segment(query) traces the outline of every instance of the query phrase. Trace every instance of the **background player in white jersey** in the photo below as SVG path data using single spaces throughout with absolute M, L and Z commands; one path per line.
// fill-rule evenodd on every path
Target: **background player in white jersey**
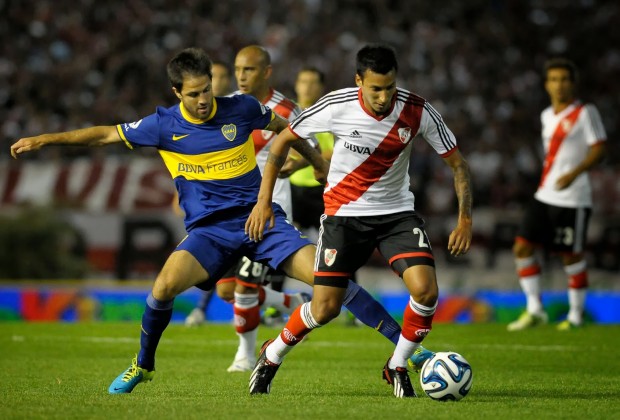
M 584 248 L 592 205 L 592 195 L 588 172 L 604 155 L 606 135 L 599 113 L 594 105 L 580 103 L 575 96 L 577 73 L 574 63 L 564 58 L 555 58 L 546 62 L 544 67 L 545 89 L 549 96 L 551 105 L 541 112 L 542 138 L 545 156 L 540 183 L 532 201 L 527 208 L 513 248 L 520 284 L 527 301 L 526 311 L 515 321 L 508 325 L 508 331 L 521 330 L 547 322 L 548 318 L 540 298 L 540 266 L 535 254 L 536 247 L 542 247 L 551 252 L 560 254 L 568 282 L 569 313 L 566 320 L 557 325 L 559 330 L 566 330 L 582 325 L 584 306 L 588 280 Z
M 429 143 L 453 171 L 455 188 L 459 204 L 457 226 L 449 236 L 448 249 L 454 257 L 466 253 L 470 247 L 472 234 L 472 201 L 469 168 L 457 147 L 455 138 L 435 109 L 424 99 L 408 91 L 396 87 L 398 65 L 394 51 L 385 45 L 367 45 L 357 52 L 355 80 L 358 88 L 341 89 L 327 95 L 305 111 L 279 135 L 272 146 L 268 163 L 265 168 L 257 203 L 245 225 L 250 238 L 260 239 L 276 226 L 270 204 L 273 186 L 290 146 L 318 132 L 328 131 L 334 134 L 335 146 L 324 194 L 325 214 L 322 219 L 315 263 L 315 280 L 312 300 L 296 309 L 278 337 L 265 343 L 250 379 L 250 393 L 269 393 L 272 380 L 285 355 L 311 331 L 335 318 L 340 312 L 347 280 L 377 248 L 401 277 L 410 293 L 410 300 L 405 309 L 402 330 L 393 354 L 384 366 L 383 375 L 397 397 L 414 397 L 415 393 L 407 372 L 407 361 L 430 331 L 438 297 L 438 289 L 431 246 L 424 230 L 424 220 L 414 212 L 414 198 L 409 189 L 408 167 L 412 144 L 423 139 Z
M 260 322 L 260 308 L 261 304 L 278 306 L 273 308 L 279 314 L 283 311 L 287 313 L 309 299 L 309 295 L 300 293 L 289 295 L 281 293 L 285 275 L 281 272 L 275 272 L 265 267 L 264 271 L 261 264 L 246 261 L 247 272 L 261 273 L 257 276 L 246 276 L 243 280 L 238 275 L 234 292 L 234 313 L 235 327 L 239 340 L 239 345 L 233 362 L 228 369 L 229 372 L 251 371 L 256 361 L 256 343 L 257 329 Z M 290 121 L 297 117 L 301 111 L 295 103 L 269 85 L 273 69 L 268 51 L 259 45 L 251 45 L 241 49 L 235 57 L 234 75 L 239 89 L 233 94 L 247 94 L 254 97 L 281 117 Z M 264 167 L 272 141 L 277 133 L 265 130 L 254 130 L 252 134 L 257 163 L 261 171 Z M 290 183 L 288 178 L 278 179 L 272 201 L 279 204 L 291 221 L 292 209 Z M 218 285 L 218 294 L 221 298 L 226 287 L 226 294 L 230 293 L 229 284 Z M 261 283 L 268 281 L 272 289 L 279 293 L 274 293 L 268 288 L 261 288 Z M 267 302 L 260 302 L 259 291 L 265 295 Z

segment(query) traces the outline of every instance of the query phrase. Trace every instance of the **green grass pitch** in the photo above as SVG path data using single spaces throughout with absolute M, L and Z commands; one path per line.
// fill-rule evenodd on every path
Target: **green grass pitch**
M 139 385 L 130 395 L 108 395 L 107 389 L 111 381 L 126 368 L 139 346 L 139 325 L 132 323 L 36 323 L 0 322 L 0 419 L 194 419 L 380 419 L 384 418 L 451 419 L 620 419 L 620 326 L 588 326 L 577 331 L 557 332 L 552 325 L 517 333 L 507 333 L 502 324 L 436 324 L 424 344 L 430 349 L 457 351 L 467 358 L 473 369 L 473 386 L 468 396 L 458 402 L 436 402 L 425 396 L 416 399 L 398 400 L 392 396 L 390 387 L 381 380 L 381 370 L 393 346 L 375 331 L 365 327 L 347 327 L 337 321 L 314 332 L 289 355 L 275 378 L 270 395 L 249 396 L 247 386 L 249 373 L 226 373 L 236 348 L 236 337 L 231 325 L 209 324 L 195 329 L 173 324 L 166 330 L 158 351 L 157 374 L 152 382 Z M 280 330 L 260 328 L 259 343 L 276 335 Z M 417 374 L 411 374 L 414 385 L 421 396 Z

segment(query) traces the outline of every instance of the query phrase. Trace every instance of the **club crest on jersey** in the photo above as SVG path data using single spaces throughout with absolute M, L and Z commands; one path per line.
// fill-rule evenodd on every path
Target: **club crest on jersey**
M 398 129 L 399 138 L 403 144 L 407 144 L 410 141 L 411 137 L 411 128 L 409 127 L 404 127 Z
M 237 129 L 235 124 L 228 124 L 223 126 L 222 126 L 221 130 L 225 138 L 229 141 L 233 141 L 236 137 Z
M 336 257 L 337 253 L 337 249 L 325 249 L 324 254 L 324 261 L 327 266 L 331 266 L 334 264 Z
M 261 130 L 261 134 L 264 140 L 267 141 L 276 136 L 276 133 L 271 131 L 265 130 Z
M 569 132 L 571 129 L 573 125 L 573 123 L 568 119 L 563 119 L 561 122 L 561 127 L 564 132 Z

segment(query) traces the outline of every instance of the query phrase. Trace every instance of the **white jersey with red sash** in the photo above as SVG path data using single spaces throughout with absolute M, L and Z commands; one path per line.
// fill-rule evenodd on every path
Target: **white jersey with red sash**
M 267 99 L 261 102 L 282 118 L 292 121 L 300 114 L 301 110 L 294 102 L 286 97 L 278 91 L 272 88 Z M 257 165 L 262 173 L 266 164 L 267 158 L 271 145 L 277 134 L 271 131 L 263 130 L 255 130 L 252 134 L 252 138 L 254 143 Z M 292 220 L 292 204 L 290 182 L 288 178 L 284 179 L 277 178 L 273 194 L 273 201 L 279 204 L 286 213 L 289 220 Z M 242 94 L 238 91 L 233 94 Z
M 324 195 L 326 215 L 347 216 L 374 216 L 414 210 L 414 198 L 410 188 L 408 170 L 412 144 L 423 139 L 431 145 L 440 156 L 445 157 L 457 149 L 455 137 L 444 123 L 439 113 L 424 99 L 404 89 L 397 89 L 391 109 L 387 115 L 376 117 L 364 107 L 360 88 L 345 88 L 328 94 L 302 113 L 290 126 L 295 135 L 304 138 L 310 138 L 317 133 L 330 132 L 334 135 L 334 149 Z
M 592 206 L 592 192 L 588 173 L 585 172 L 578 176 L 570 186 L 561 190 L 557 189 L 556 183 L 559 178 L 572 170 L 583 161 L 589 151 L 590 146 L 606 139 L 606 135 L 599 112 L 593 104 L 584 104 L 576 101 L 556 115 L 551 106 L 541 112 L 542 134 L 542 139 L 545 152 L 545 159 L 540 183 L 534 198 L 544 203 L 560 207 L 576 208 Z

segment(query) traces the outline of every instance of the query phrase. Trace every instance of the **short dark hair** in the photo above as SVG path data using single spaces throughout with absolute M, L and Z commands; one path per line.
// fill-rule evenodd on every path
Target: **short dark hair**
M 183 79 L 185 75 L 200 76 L 208 75 L 211 79 L 212 75 L 211 69 L 212 62 L 208 54 L 202 49 L 193 47 L 185 49 L 180 52 L 170 60 L 167 66 L 167 74 L 171 85 L 179 91 L 181 91 L 183 86 Z
M 369 44 L 359 50 L 356 56 L 356 72 L 361 78 L 367 70 L 381 74 L 386 74 L 393 70 L 398 73 L 398 64 L 395 52 L 393 48 L 384 44 Z
M 322 84 L 326 83 L 325 82 L 325 74 L 315 66 L 305 66 L 299 70 L 298 75 L 301 73 L 306 72 L 310 72 L 315 73 L 319 78 L 319 82 Z
M 552 69 L 566 69 L 569 73 L 569 77 L 572 82 L 576 82 L 578 78 L 578 73 L 577 68 L 574 62 L 566 58 L 562 57 L 557 57 L 547 60 L 544 64 L 544 76 L 545 80 L 547 79 L 548 71 Z

